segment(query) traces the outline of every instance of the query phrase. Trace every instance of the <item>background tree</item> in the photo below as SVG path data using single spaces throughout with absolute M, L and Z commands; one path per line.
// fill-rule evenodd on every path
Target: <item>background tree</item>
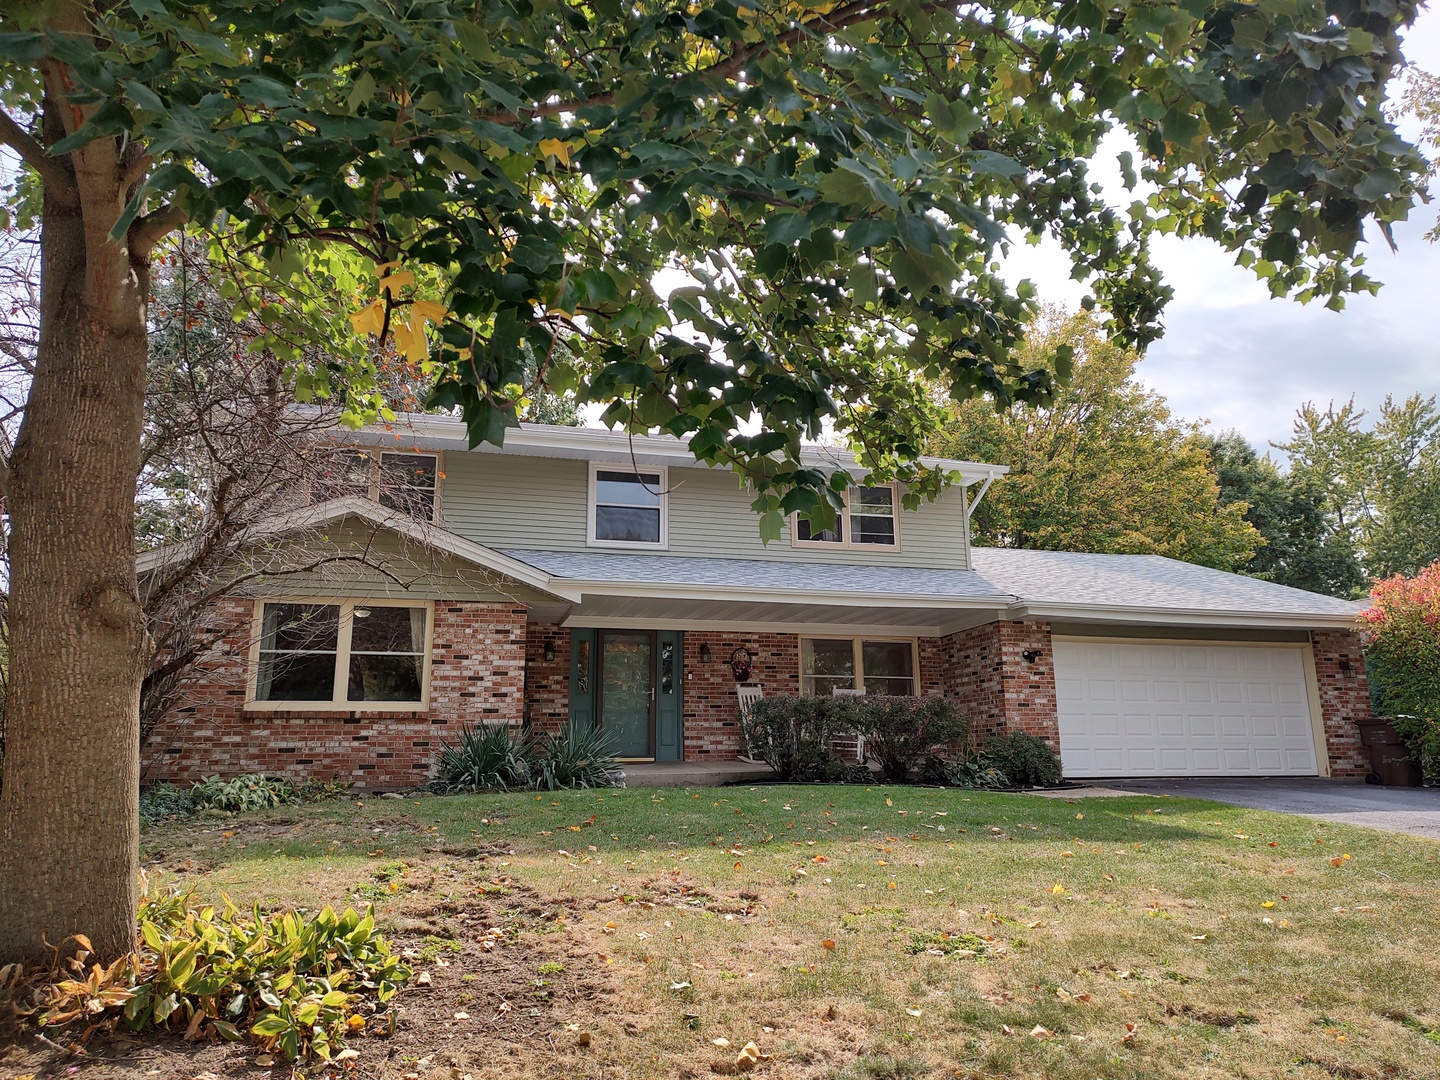
M 1332 531 L 1356 548 L 1366 578 L 1387 578 L 1395 574 L 1413 574 L 1440 557 L 1440 418 L 1435 397 L 1415 394 L 1399 402 L 1387 395 L 1370 429 L 1363 426 L 1367 414 L 1351 401 L 1338 408 L 1332 404 L 1322 411 L 1309 402 L 1298 411 L 1290 441 L 1276 445 L 1289 455 L 1291 479 L 1317 493 Z
M 991 489 L 971 519 L 974 539 L 983 545 L 1113 553 L 1159 554 L 1229 570 L 1248 561 L 1262 540 L 1244 517 L 1244 504 L 1221 499 L 1213 466 L 1198 426 L 1175 419 L 1161 396 L 1143 387 L 1133 376 L 1139 356 L 1108 341 L 1094 317 L 1051 309 L 1033 328 L 1020 355 L 1037 365 L 1064 349 L 1074 354 L 1074 373 L 1049 405 L 1021 405 L 999 412 L 989 401 L 973 400 L 951 407 L 942 431 L 931 444 L 931 453 L 1009 464 L 1011 472 Z
M 1239 432 L 1231 431 L 1218 436 L 1208 436 L 1204 439 L 1218 476 L 1220 505 L 1245 504 L 1244 517 L 1265 541 L 1249 561 L 1233 567 L 1238 572 L 1293 587 L 1345 598 L 1359 597 L 1366 581 L 1353 536 L 1327 514 L 1326 490 L 1308 473 L 1298 474 L 1282 470 L 1268 454 L 1262 457 Z
M 435 402 L 463 409 L 474 440 L 500 441 L 523 405 L 525 356 L 540 358 L 542 382 L 608 404 L 607 420 L 683 435 L 698 458 L 736 468 L 753 483 L 764 536 L 777 536 L 786 511 L 831 516 L 842 495 L 799 461 L 800 439 L 833 421 L 879 478 L 900 477 L 922 498 L 945 482 L 913 461 L 928 431 L 928 385 L 1010 401 L 1045 399 L 1051 380 L 1011 359 L 1031 304 L 991 269 L 1006 230 L 1058 239 L 1125 342 L 1151 340 L 1166 292 L 1145 257 L 1146 237 L 1157 230 L 1213 237 L 1283 293 L 1340 304 L 1347 292 L 1374 288 L 1353 258 L 1367 218 L 1384 231 L 1408 209 L 1420 161 L 1381 115 L 1385 84 L 1401 60 L 1396 29 L 1414 18 L 1415 4 L 1390 0 L 1267 0 L 1179 5 L 857 0 L 805 10 L 783 2 L 616 3 L 299 0 L 19 0 L 0 14 L 0 136 L 28 169 L 10 213 L 42 224 L 41 336 L 36 366 L 6 482 L 10 520 L 12 663 L 0 836 L 0 960 L 39 955 L 42 940 L 85 929 L 102 957 L 125 950 L 134 936 L 137 702 L 149 652 L 133 567 L 133 493 L 142 437 L 151 261 L 156 243 L 175 228 L 224 225 L 226 275 L 266 328 L 261 344 L 292 365 L 301 396 L 336 394 L 354 422 L 382 410 L 371 347 L 333 314 L 383 274 L 380 302 L 356 313 L 356 329 L 396 344 L 439 381 Z M 1117 122 L 1137 137 L 1154 194 L 1123 217 L 1096 201 L 1083 162 Z M 687 273 L 696 284 L 659 296 L 654 283 L 662 268 Z

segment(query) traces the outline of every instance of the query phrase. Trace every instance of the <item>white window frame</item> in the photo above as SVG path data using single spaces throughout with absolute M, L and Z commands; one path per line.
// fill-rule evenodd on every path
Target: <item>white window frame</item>
M 843 508 L 836 513 L 837 520 L 842 525 L 843 539 L 839 541 L 830 541 L 813 539 L 803 540 L 799 538 L 799 513 L 792 514 L 790 525 L 791 545 L 797 548 L 831 550 L 895 552 L 902 550 L 900 493 L 898 482 L 882 484 L 860 484 L 864 487 L 890 489 L 892 496 L 892 515 L 894 526 L 894 544 L 861 543 L 854 541 L 854 531 L 851 524 L 850 503 L 851 488 L 846 490 Z
M 651 551 L 668 550 L 668 504 L 669 492 L 668 467 L 637 465 L 591 461 L 588 478 L 586 535 L 587 545 L 593 547 Z M 635 475 L 656 474 L 659 478 L 659 511 L 660 515 L 659 542 L 610 540 L 596 538 L 597 478 L 600 471 L 627 473 Z
M 443 452 L 427 450 L 361 448 L 342 446 L 335 449 L 369 458 L 369 478 L 368 489 L 364 497 L 379 505 L 381 466 L 383 455 L 390 454 L 430 457 L 435 460 L 435 494 L 431 524 L 439 524 L 442 519 L 442 490 L 445 477 Z
M 255 599 L 247 676 L 245 711 L 261 712 L 397 712 L 412 713 L 428 711 L 433 663 L 435 603 L 429 600 L 318 597 L 270 596 Z M 264 610 L 267 604 L 304 604 L 340 607 L 335 672 L 331 700 L 282 701 L 256 700 L 263 630 Z M 382 607 L 425 608 L 426 624 L 421 681 L 421 699 L 417 702 L 382 701 L 352 701 L 348 699 L 348 678 L 354 611 L 356 607 Z
M 921 680 L 919 639 L 914 637 L 892 636 L 877 634 L 852 635 L 848 634 L 831 634 L 817 631 L 799 635 L 798 649 L 799 663 L 799 680 L 802 696 L 815 696 L 812 690 L 806 691 L 806 680 L 815 678 L 804 671 L 805 642 L 816 640 L 839 641 L 850 639 L 852 647 L 853 665 L 855 673 L 855 690 L 862 694 L 866 693 L 863 665 L 863 642 L 907 643 L 911 645 L 913 692 L 916 697 L 921 694 Z

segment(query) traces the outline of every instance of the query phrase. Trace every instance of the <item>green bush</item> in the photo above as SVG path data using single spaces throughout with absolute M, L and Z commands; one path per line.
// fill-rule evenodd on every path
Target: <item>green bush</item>
M 870 771 L 840 760 L 832 745 L 834 738 L 857 731 L 857 698 L 841 697 L 781 697 L 760 698 L 741 717 L 742 734 L 751 754 L 768 764 L 783 779 L 801 782 L 843 782 L 870 779 Z
M 1012 786 L 1026 787 L 1051 786 L 1062 783 L 1061 761 L 1044 740 L 1031 735 L 1017 733 L 990 737 L 977 757 L 982 767 L 995 769 L 1006 777 Z
M 1013 786 L 1008 777 L 994 766 L 983 763 L 979 755 L 973 755 L 966 759 L 957 761 L 930 755 L 921 763 L 920 782 L 933 785 L 974 789 L 1001 789 Z
M 227 903 L 222 910 L 195 907 L 192 895 L 173 890 L 143 898 L 139 916 L 140 948 L 109 966 L 85 965 L 91 951 L 89 941 L 77 935 L 57 951 L 53 970 L 34 974 L 12 998 L 12 1006 L 44 1027 L 61 1027 L 75 1022 L 140 1031 L 169 1028 L 196 1040 L 212 1034 L 233 1042 L 251 1037 L 267 1050 L 293 1060 L 312 1054 L 328 1060 L 350 1031 L 364 1029 L 371 1007 L 358 1011 L 365 998 L 384 1005 L 411 974 L 376 930 L 373 916 L 348 910 L 339 915 L 329 906 L 314 914 L 243 912 Z
M 178 788 L 166 781 L 145 787 L 140 793 L 139 806 L 139 817 L 141 822 L 147 825 L 157 825 L 169 819 L 188 816 L 196 811 L 195 799 L 190 791 Z
M 269 809 L 291 802 L 298 801 L 299 793 L 296 785 L 287 779 L 256 774 L 242 774 L 229 781 L 222 780 L 219 776 L 212 776 L 194 785 L 189 792 L 195 808 L 239 812 Z
M 443 792 L 503 791 L 530 787 L 534 779 L 534 765 L 537 752 L 536 742 L 528 733 L 514 732 L 506 725 L 463 725 L 456 745 L 442 741 L 433 788 Z
M 433 789 L 448 793 L 481 791 L 546 790 L 604 787 L 613 785 L 618 766 L 602 733 L 568 726 L 557 736 L 538 737 L 503 726 L 472 727 L 465 725 L 455 746 L 442 742 Z
M 919 764 L 926 752 L 936 746 L 968 742 L 969 722 L 948 699 L 933 696 L 870 696 L 854 699 L 856 726 L 865 738 L 866 753 L 878 762 L 886 778 L 894 782 L 904 782 Z
M 568 724 L 562 732 L 540 742 L 534 766 L 535 787 L 544 790 L 577 789 L 608 787 L 615 783 L 618 763 L 609 750 L 609 741 L 602 732 Z

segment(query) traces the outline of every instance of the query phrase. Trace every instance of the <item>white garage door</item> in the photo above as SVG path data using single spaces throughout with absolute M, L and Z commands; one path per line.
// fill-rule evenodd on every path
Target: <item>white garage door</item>
M 1120 776 L 1317 775 L 1317 761 L 1304 666 L 1306 653 L 1297 648 L 1216 645 L 1124 644 L 1055 640 L 1054 649 L 1059 735 L 1066 778 Z

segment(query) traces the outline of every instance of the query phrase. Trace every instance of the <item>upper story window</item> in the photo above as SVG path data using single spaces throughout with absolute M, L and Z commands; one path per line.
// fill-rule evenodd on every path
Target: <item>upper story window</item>
M 437 521 L 439 512 L 439 483 L 443 476 L 438 455 L 412 452 L 372 452 L 347 450 L 335 452 L 324 462 L 321 476 L 312 483 L 312 494 L 316 502 L 349 495 L 356 495 L 373 500 L 388 508 L 398 510 L 422 521 Z
M 430 604 L 364 600 L 259 602 L 251 707 L 259 709 L 420 709 L 428 702 Z
M 589 543 L 599 546 L 664 548 L 668 543 L 668 515 L 667 474 L 665 468 L 633 470 L 596 463 L 591 466 L 589 509 Z
M 834 527 L 826 530 L 813 529 L 810 521 L 797 515 L 793 521 L 792 536 L 793 545 L 842 548 L 862 548 L 874 546 L 898 548 L 900 543 L 899 526 L 899 504 L 896 485 L 891 484 L 871 487 L 853 487 L 847 492 L 846 505 L 837 513 Z

